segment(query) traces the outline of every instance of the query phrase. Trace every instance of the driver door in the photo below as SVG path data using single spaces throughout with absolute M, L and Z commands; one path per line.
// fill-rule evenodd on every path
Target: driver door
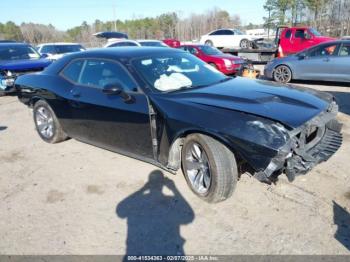
M 151 135 L 148 103 L 146 95 L 137 90 L 137 85 L 126 69 L 119 63 L 111 60 L 97 59 L 85 59 L 78 79 L 71 91 L 70 103 L 73 119 L 75 123 L 75 135 L 77 139 L 114 151 L 143 157 L 153 159 L 153 153 Z M 123 93 L 133 98 L 131 100 L 126 100 L 122 95 L 106 93 L 105 87 L 114 85 L 123 88 Z

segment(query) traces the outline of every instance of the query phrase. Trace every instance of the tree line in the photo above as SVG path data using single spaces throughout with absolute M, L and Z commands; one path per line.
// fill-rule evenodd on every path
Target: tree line
M 266 0 L 264 7 L 267 15 L 264 18 L 264 26 L 269 29 L 276 28 L 276 26 L 287 25 L 308 25 L 314 27 L 324 34 L 336 37 L 347 36 L 350 34 L 350 0 Z
M 181 40 L 191 40 L 198 39 L 202 35 L 218 28 L 226 27 L 241 28 L 241 18 L 237 15 L 232 15 L 225 11 L 218 8 L 214 8 L 202 14 L 194 14 L 184 17 L 183 13 L 179 12 L 172 12 L 163 14 L 156 17 L 135 18 L 124 21 L 119 20 L 103 22 L 97 19 L 91 25 L 84 21 L 81 25 L 71 28 L 65 31 L 58 30 L 52 25 L 47 25 L 31 23 L 24 23 L 17 25 L 11 21 L 4 24 L 0 23 L 0 39 L 11 39 L 19 41 L 24 41 L 35 44 L 46 42 L 71 41 L 83 43 L 88 46 L 96 46 L 101 45 L 102 41 L 93 36 L 94 33 L 102 31 L 118 31 L 127 33 L 131 39 L 154 39 L 175 38 Z
M 218 8 L 213 8 L 201 14 L 191 14 L 186 16 L 181 12 L 172 12 L 163 14 L 156 17 L 136 18 L 123 21 L 120 20 L 104 22 L 98 19 L 90 24 L 84 22 L 80 25 L 64 31 L 57 30 L 52 24 L 47 25 L 31 23 L 23 23 L 18 25 L 10 21 L 6 23 L 0 23 L 0 39 L 9 39 L 37 44 L 47 42 L 69 41 L 82 43 L 88 47 L 100 46 L 104 42 L 93 36 L 94 33 L 102 31 L 119 31 L 127 33 L 131 39 L 154 39 L 175 38 L 184 41 L 198 40 L 200 36 L 216 29 L 228 27 L 242 29 L 249 29 L 263 27 L 271 30 L 280 25 L 295 25 L 300 24 L 309 25 L 314 27 L 326 35 L 337 36 L 350 35 L 350 0 L 266 0 L 264 7 L 266 14 L 263 25 L 253 25 L 255 24 L 242 25 L 240 16 Z

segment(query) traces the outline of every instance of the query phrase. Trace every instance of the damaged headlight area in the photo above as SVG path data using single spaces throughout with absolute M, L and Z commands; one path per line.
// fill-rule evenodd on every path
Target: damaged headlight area
M 14 85 L 16 76 L 11 73 L 10 71 L 5 71 L 7 72 L 0 72 L 0 94 L 7 94 L 13 92 L 14 92 Z
M 273 182 L 280 174 L 285 173 L 289 180 L 289 181 L 293 181 L 297 175 L 304 175 L 320 162 L 327 161 L 340 147 L 342 143 L 342 138 L 341 131 L 342 125 L 335 119 L 338 111 L 338 107 L 336 103 L 332 102 L 327 111 L 323 112 L 297 129 L 288 132 L 288 136 L 289 138 L 283 146 L 278 150 L 278 154 L 272 159 L 267 167 L 264 171 L 257 172 L 254 176 L 255 177 L 262 182 L 269 183 Z

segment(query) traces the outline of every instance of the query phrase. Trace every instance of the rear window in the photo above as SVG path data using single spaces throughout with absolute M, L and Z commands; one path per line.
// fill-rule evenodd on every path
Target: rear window
M 69 80 L 73 82 L 78 82 L 81 70 L 84 63 L 84 60 L 78 60 L 71 63 L 62 71 L 62 75 Z

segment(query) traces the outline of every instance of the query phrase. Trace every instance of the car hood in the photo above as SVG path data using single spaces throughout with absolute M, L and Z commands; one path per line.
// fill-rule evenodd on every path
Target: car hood
M 297 128 L 320 113 L 328 108 L 333 98 L 330 94 L 318 92 L 313 90 L 286 85 L 277 84 L 272 82 L 260 80 L 252 80 L 238 77 L 226 82 L 202 88 L 196 88 L 175 92 L 171 98 L 179 102 L 189 103 L 221 109 L 234 110 L 259 116 L 277 121 L 291 128 Z
M 51 61 L 47 59 L 33 59 L 31 60 L 28 59 L 24 60 L 18 60 L 4 61 L 0 61 L 0 70 L 7 70 L 16 72 L 21 71 L 33 70 L 47 67 L 50 63 L 51 65 Z

